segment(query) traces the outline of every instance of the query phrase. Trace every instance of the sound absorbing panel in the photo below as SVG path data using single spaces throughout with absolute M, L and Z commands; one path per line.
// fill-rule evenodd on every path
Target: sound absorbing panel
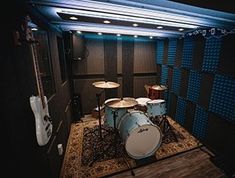
M 203 61 L 202 70 L 203 71 L 214 73 L 218 70 L 217 69 L 219 61 L 220 54 L 221 42 L 223 40 L 213 37 L 210 38 L 206 40 L 206 41 L 204 53 L 204 57 Z
M 196 108 L 194 120 L 193 125 L 193 129 L 192 133 L 198 138 L 200 139 L 204 139 L 206 136 L 207 132 L 206 128 L 207 129 L 208 118 L 208 114 L 207 110 L 199 106 L 196 107 Z
M 166 84 L 168 77 L 168 66 L 166 65 L 162 65 L 161 78 L 161 83 L 162 85 L 166 85 Z
M 164 41 L 157 41 L 156 49 L 157 47 L 156 52 L 156 63 L 159 64 L 163 64 L 163 60 L 164 48 Z
M 173 70 L 172 85 L 172 91 L 177 94 L 179 94 L 180 85 L 181 77 L 181 70 L 178 68 L 174 68 Z
M 193 71 L 191 70 L 189 75 L 188 90 L 187 95 L 187 99 L 194 102 L 195 103 L 199 102 L 198 101 L 200 89 L 201 79 L 201 74 L 199 72 L 195 71 Z
M 186 68 L 191 69 L 192 64 L 193 52 L 194 45 L 192 37 L 188 37 L 184 39 L 183 49 L 182 60 L 181 67 L 182 67 Z
M 175 117 L 177 122 L 181 124 L 182 125 L 184 125 L 186 117 L 185 118 L 186 104 L 186 100 L 184 98 L 180 97 L 178 97 L 177 104 L 176 113 Z
M 173 66 L 175 62 L 176 49 L 177 45 L 177 40 L 175 39 L 171 39 L 169 40 L 168 51 L 168 65 Z
M 235 80 L 234 78 L 222 75 L 217 75 L 216 73 L 214 80 L 211 97 L 209 107 L 209 111 L 211 111 L 221 116 L 225 117 L 224 119 L 232 120 L 235 121 Z

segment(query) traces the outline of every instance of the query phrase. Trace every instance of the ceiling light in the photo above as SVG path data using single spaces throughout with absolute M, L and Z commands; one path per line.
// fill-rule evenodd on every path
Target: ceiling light
M 111 22 L 107 20 L 102 21 L 106 24 L 110 24 Z
M 153 37 L 151 36 L 148 38 L 153 39 Z
M 98 35 L 102 35 L 102 33 L 100 32 L 98 32 Z
M 31 28 L 32 31 L 37 31 L 39 29 L 35 28 Z
M 136 23 L 134 23 L 133 26 L 136 27 L 139 25 Z
M 78 18 L 74 16 L 71 16 L 70 19 L 73 20 L 77 20 Z
M 160 26 L 157 26 L 158 29 L 162 29 L 164 27 Z
M 133 36 L 136 38 L 139 36 L 135 35 Z
M 121 36 L 121 34 L 117 34 L 117 36 Z
M 64 14 L 77 15 L 88 17 L 92 17 L 105 19 L 105 18 L 109 17 L 109 19 L 139 23 L 151 24 L 165 26 L 169 26 L 183 28 L 196 28 L 200 26 L 198 25 L 207 25 L 208 21 L 197 18 L 194 18 L 183 15 L 169 13 L 165 12 L 149 10 L 145 9 L 145 10 L 133 7 L 131 8 L 124 6 L 121 8 L 116 8 L 112 6 L 107 7 L 102 9 L 102 7 L 98 8 L 90 7 L 83 6 L 77 9 L 67 9 L 63 8 L 57 9 L 57 12 L 64 13 Z M 134 16 L 132 15 L 135 14 Z
M 184 29 L 182 28 L 177 29 L 180 31 L 184 31 Z
M 77 31 L 78 35 L 79 34 L 83 33 L 81 31 Z
M 80 24 L 73 22 L 71 23 L 65 22 L 61 23 L 60 24 L 60 28 L 65 31 L 70 30 L 86 32 L 94 32 L 99 33 L 97 32 L 104 33 L 115 34 L 130 35 L 135 36 L 133 35 L 144 36 L 149 36 L 168 37 L 172 37 L 172 38 L 181 36 L 184 33 L 177 31 L 169 31 L 165 30 L 165 31 L 147 28 L 138 27 L 140 28 L 123 26 L 110 25 L 108 26 L 103 24 L 99 24 L 87 23 L 83 22 L 79 23 Z

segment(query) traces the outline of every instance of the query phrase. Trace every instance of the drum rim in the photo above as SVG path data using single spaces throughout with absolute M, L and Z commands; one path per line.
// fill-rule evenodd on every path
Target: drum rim
M 158 128 L 160 134 L 159 141 L 155 148 L 149 153 L 148 152 L 147 157 L 152 156 L 150 155 L 154 155 L 152 154 L 157 151 L 157 149 L 161 146 L 162 142 L 163 135 L 161 130 L 160 127 L 159 127 L 155 124 L 150 124 L 153 126 L 157 128 Z M 127 139 L 135 129 L 132 129 L 134 130 L 130 132 L 128 136 L 125 141 L 125 145 L 124 143 L 126 151 L 129 156 L 135 159 L 141 159 L 146 157 L 146 155 L 141 157 L 138 157 L 138 158 L 130 153 L 129 152 L 126 148 L 126 145 Z M 144 124 L 141 126 L 150 125 L 148 124 Z
M 162 103 L 166 103 L 166 100 L 160 99 L 153 99 L 155 100 L 147 101 L 147 104 L 151 104 Z M 160 102 L 155 102 L 155 101 L 159 101 Z

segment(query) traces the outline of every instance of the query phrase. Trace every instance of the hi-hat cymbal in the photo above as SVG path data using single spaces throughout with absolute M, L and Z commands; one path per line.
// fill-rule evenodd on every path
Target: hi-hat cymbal
M 122 98 L 124 99 L 109 101 L 111 102 L 106 103 L 106 105 L 112 108 L 130 108 L 135 106 L 139 103 L 137 101 L 131 98 Z
M 93 85 L 97 88 L 104 88 L 102 89 L 111 88 L 116 88 L 120 86 L 120 84 L 114 82 L 104 81 L 97 81 L 99 82 L 95 82 L 91 85 Z
M 151 88 L 155 90 L 166 90 L 168 88 L 166 86 L 162 85 L 153 85 Z

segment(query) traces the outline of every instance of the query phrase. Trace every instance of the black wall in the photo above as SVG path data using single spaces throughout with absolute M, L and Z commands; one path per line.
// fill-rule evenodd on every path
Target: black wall
M 43 20 L 37 12 L 31 11 L 25 6 L 21 4 L 15 4 L 16 9 L 12 11 L 11 16 L 5 26 L 3 36 L 1 43 L 1 51 L 0 55 L 1 59 L 1 76 L 3 79 L 1 83 L 2 98 L 1 105 L 5 107 L 2 110 L 2 131 L 4 131 L 4 138 L 2 141 L 2 145 L 4 150 L 3 155 L 2 163 L 4 166 L 4 170 L 3 174 L 7 177 L 15 177 L 30 178 L 34 177 L 55 178 L 59 177 L 60 169 L 63 159 L 64 154 L 60 156 L 57 149 L 57 144 L 62 144 L 65 151 L 71 120 L 71 101 L 69 85 L 69 81 L 62 82 L 60 73 L 59 58 L 57 46 L 57 36 L 61 36 L 61 33 L 50 27 L 47 22 Z M 48 31 L 50 54 L 52 63 L 54 83 L 55 83 L 55 93 L 49 98 L 49 112 L 52 119 L 53 127 L 53 134 L 48 144 L 44 146 L 38 146 L 36 138 L 35 119 L 32 111 L 30 107 L 29 99 L 35 92 L 35 79 L 32 64 L 32 57 L 28 43 L 23 43 L 20 45 L 16 45 L 14 36 L 21 22 L 21 18 L 26 14 L 29 14 L 31 18 L 35 20 L 41 27 Z
M 116 97 L 133 97 L 135 98 L 147 96 L 144 86 L 146 84 L 155 84 L 156 82 L 155 46 L 154 40 L 144 39 L 134 39 L 134 37 L 119 37 L 108 35 L 101 36 L 93 34 L 83 34 L 83 38 L 85 42 L 86 57 L 81 60 L 72 60 L 72 77 L 74 85 L 74 93 L 80 94 L 83 111 L 84 114 L 90 114 L 93 108 L 97 107 L 96 94 L 100 92 L 100 89 L 95 88 L 92 84 L 93 82 L 106 80 L 116 82 L 120 84 L 120 87 L 113 89 L 106 89 L 104 94 L 101 97 L 101 103 L 103 103 L 106 99 Z M 73 51 L 79 50 L 77 44 L 72 46 Z

